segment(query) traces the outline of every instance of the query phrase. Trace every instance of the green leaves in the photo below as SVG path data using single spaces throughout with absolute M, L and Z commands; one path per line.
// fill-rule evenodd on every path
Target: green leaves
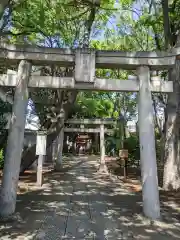
M 33 43 L 47 45 L 53 47 L 64 47 L 77 45 L 83 40 L 85 32 L 89 29 L 86 29 L 92 9 L 95 9 L 96 13 L 97 6 L 91 3 L 91 1 L 61 0 L 48 1 L 46 0 L 33 0 L 31 1 L 26 0 L 18 2 L 18 0 L 14 6 L 13 4 L 13 10 L 11 14 L 11 24 L 10 28 L 13 33 L 13 38 L 11 35 L 11 42 L 25 42 L 29 44 Z M 93 17 L 91 21 L 94 21 Z
M 75 104 L 75 108 L 74 113 L 76 116 L 76 117 L 93 118 L 93 117 L 100 118 L 111 117 L 111 115 L 113 111 L 113 104 L 107 97 L 104 93 L 92 92 L 93 93 L 87 92 L 82 92 L 80 93 L 79 93 Z

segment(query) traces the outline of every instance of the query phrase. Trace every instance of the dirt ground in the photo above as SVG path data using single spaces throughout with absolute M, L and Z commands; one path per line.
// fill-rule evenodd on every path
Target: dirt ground
M 101 181 L 105 182 L 103 188 L 102 192 L 105 192 L 109 189 L 112 193 L 112 188 L 117 189 L 121 188 L 121 192 L 125 192 L 119 195 L 116 192 L 116 196 L 109 195 L 108 198 L 113 198 L 112 210 L 115 209 L 113 215 L 119 209 L 123 210 L 125 204 L 128 211 L 128 215 L 124 212 L 121 213 L 121 217 L 117 218 L 119 219 L 123 218 L 126 223 L 125 225 L 131 224 L 134 234 L 134 238 L 133 236 L 125 238 L 121 237 L 93 238 L 78 238 L 81 239 L 95 239 L 99 240 L 104 239 L 112 240 L 119 239 L 140 239 L 144 240 L 149 239 L 156 239 L 160 240 L 167 239 L 180 239 L 180 193 L 178 192 L 165 192 L 159 187 L 163 221 L 155 226 L 150 226 L 151 222 L 144 218 L 142 214 L 142 198 L 140 178 L 140 171 L 133 168 L 128 168 L 128 175 L 127 179 L 123 179 L 123 172 L 115 163 L 114 166 L 108 166 L 112 167 L 110 177 L 104 180 L 104 176 L 98 176 L 99 185 L 103 185 Z M 59 188 L 59 183 L 66 184 L 70 187 L 68 182 L 69 176 L 75 172 L 77 173 L 77 169 L 84 163 L 80 160 L 73 161 L 75 160 L 64 159 L 64 164 L 62 172 L 58 173 L 52 170 L 52 166 L 46 166 L 44 169 L 44 183 L 42 187 L 36 187 L 36 171 L 26 171 L 24 175 L 20 177 L 18 189 L 17 208 L 16 221 L 6 223 L 0 222 L 0 239 L 75 239 L 71 237 L 63 238 L 45 238 L 47 237 L 37 238 L 37 234 L 43 223 L 52 213 L 52 208 L 55 208 L 54 204 L 57 204 L 56 193 L 53 193 L 54 181 Z M 48 198 L 47 192 L 51 192 L 51 194 Z M 126 194 L 126 200 L 123 200 Z M 117 220 L 120 222 L 123 220 Z M 114 175 L 114 170 L 116 170 Z
M 110 159 L 107 159 L 106 163 L 110 172 L 115 176 L 121 181 L 125 184 L 126 187 L 130 189 L 134 192 L 141 192 L 142 189 L 141 184 L 141 174 L 140 167 L 138 168 L 127 167 L 127 177 L 128 178 L 124 179 L 123 174 L 123 168 L 119 167 L 119 166 L 115 160 L 115 159 L 108 158 Z M 164 191 L 162 188 L 163 174 L 163 170 L 162 168 L 158 168 L 158 181 L 159 185 L 160 199 L 164 201 L 165 200 L 169 201 L 173 201 L 177 204 L 180 205 L 180 191 Z

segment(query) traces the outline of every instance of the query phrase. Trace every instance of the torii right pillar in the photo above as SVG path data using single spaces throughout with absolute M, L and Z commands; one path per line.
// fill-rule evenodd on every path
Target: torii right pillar
M 142 183 L 143 205 L 143 209 L 145 216 L 153 220 L 160 219 L 160 207 L 158 185 L 157 170 L 156 153 L 155 144 L 154 121 L 154 115 L 150 85 L 150 72 L 149 67 L 145 66 L 141 66 L 138 68 L 139 88 L 138 116 L 139 128 L 140 149 L 141 167 Z

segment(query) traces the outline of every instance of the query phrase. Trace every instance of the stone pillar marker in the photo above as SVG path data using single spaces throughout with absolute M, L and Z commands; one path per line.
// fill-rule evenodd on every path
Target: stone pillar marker
M 42 186 L 43 182 L 43 164 L 46 153 L 46 148 L 47 136 L 46 132 L 45 132 L 41 131 L 43 132 L 38 132 L 37 136 L 36 149 L 36 155 L 40 156 L 38 157 L 37 174 L 37 184 L 38 186 Z
M 138 68 L 139 85 L 140 85 L 139 93 L 138 112 L 139 131 L 140 145 L 141 171 L 142 179 L 143 208 L 144 214 L 151 219 L 155 220 L 160 218 L 160 211 L 159 194 L 158 187 L 157 170 L 156 155 L 155 142 L 154 125 L 154 121 L 153 116 L 154 114 L 152 102 L 152 97 L 150 89 L 150 69 L 146 66 L 142 66 Z
M 9 130 L 8 135 L 7 145 L 5 159 L 3 174 L 1 191 L 0 200 L 0 215 L 3 217 L 8 217 L 15 212 L 17 192 L 18 183 L 22 151 L 23 148 L 24 134 L 26 116 L 26 112 L 28 101 L 28 85 L 29 79 L 31 72 L 31 63 L 25 60 L 21 60 L 19 64 L 17 76 L 17 85 L 15 91 L 13 108 L 12 109 L 12 113 Z

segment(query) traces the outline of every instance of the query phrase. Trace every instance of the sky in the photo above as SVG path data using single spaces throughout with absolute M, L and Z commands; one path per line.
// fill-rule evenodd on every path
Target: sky
M 30 99 L 29 98 L 27 109 L 26 118 L 26 122 L 25 129 L 34 130 L 38 130 L 39 126 L 39 118 L 34 110 L 34 105 L 32 100 Z
M 138 0 L 133 4 L 132 8 L 128 8 L 131 10 L 123 11 L 121 10 L 116 12 L 116 10 L 114 13 L 109 19 L 106 26 L 108 29 L 112 29 L 116 31 L 118 30 L 117 26 L 116 25 L 117 22 L 119 17 L 119 14 L 124 14 L 122 13 L 130 14 L 135 21 L 138 20 L 138 19 L 141 14 L 141 9 L 145 2 L 144 0 Z M 104 38 L 104 29 L 100 29 L 102 30 L 97 32 L 99 33 L 92 37 L 92 39 L 97 40 L 103 40 Z M 117 1 L 114 6 L 114 8 L 121 9 L 120 4 L 119 6 L 118 0 Z

